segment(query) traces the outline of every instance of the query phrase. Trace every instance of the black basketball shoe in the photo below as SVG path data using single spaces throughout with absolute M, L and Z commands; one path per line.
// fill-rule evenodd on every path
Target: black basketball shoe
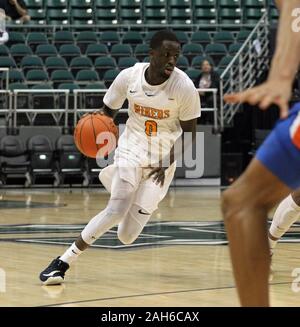
M 40 279 L 44 285 L 56 285 L 60 284 L 64 282 L 64 277 L 65 273 L 69 268 L 69 264 L 64 262 L 57 257 L 57 258 L 53 260 L 47 268 L 40 273 Z

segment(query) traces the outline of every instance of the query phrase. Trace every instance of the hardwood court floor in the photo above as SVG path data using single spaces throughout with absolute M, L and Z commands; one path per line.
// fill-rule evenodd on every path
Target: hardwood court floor
M 225 236 L 219 207 L 220 193 L 218 188 L 197 188 L 172 188 L 137 241 L 131 246 L 122 246 L 117 239 L 115 230 L 110 231 L 91 248 L 84 253 L 68 272 L 65 285 L 61 286 L 41 286 L 38 277 L 39 272 L 55 257 L 62 254 L 67 244 L 71 243 L 86 223 L 105 206 L 109 194 L 102 190 L 68 190 L 2 191 L 0 203 L 0 306 L 187 306 L 237 306 L 238 302 L 233 282 L 227 246 L 222 244 Z M 275 274 L 271 283 L 271 291 L 272 305 L 289 306 L 300 306 L 300 293 L 293 292 L 291 288 L 294 278 L 291 274 L 294 268 L 300 267 L 299 245 L 295 242 L 279 244 L 274 257 Z M 294 232 L 299 227 L 295 225 Z

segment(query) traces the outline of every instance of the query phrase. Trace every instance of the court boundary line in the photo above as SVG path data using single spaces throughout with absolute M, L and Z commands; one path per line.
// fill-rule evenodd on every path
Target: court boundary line
M 236 287 L 234 286 L 226 286 L 222 287 L 219 287 L 194 289 L 184 290 L 174 291 L 160 292 L 148 293 L 140 294 L 128 295 L 112 297 L 101 298 L 82 300 L 73 301 L 57 303 L 47 305 L 43 305 L 37 306 L 35 307 L 48 307 L 61 306 L 71 304 L 84 303 L 100 301 L 114 300 L 121 299 L 134 298 L 152 296 L 160 295 L 177 294 L 183 293 L 200 292 L 207 291 L 220 290 L 233 289 Z M 281 282 L 270 284 L 270 286 L 279 285 L 290 284 L 290 280 L 289 282 Z M 47 286 L 50 287 L 52 286 Z

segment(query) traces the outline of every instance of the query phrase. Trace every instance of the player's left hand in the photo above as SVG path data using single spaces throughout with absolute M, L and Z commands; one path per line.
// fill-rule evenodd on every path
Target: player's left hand
M 160 183 L 161 187 L 164 185 L 165 177 L 165 170 L 168 168 L 164 167 L 156 167 L 148 174 L 148 178 L 151 178 L 149 177 L 153 176 L 153 182 L 155 182 L 158 186 Z
M 280 109 L 280 117 L 285 119 L 288 115 L 288 103 L 291 96 L 291 85 L 290 81 L 284 81 L 283 79 L 273 78 L 260 85 L 256 87 L 250 88 L 244 91 L 237 93 L 228 94 L 224 96 L 224 100 L 228 103 L 242 103 L 246 102 L 252 105 L 259 105 L 260 109 L 265 110 L 272 104 L 276 104 Z

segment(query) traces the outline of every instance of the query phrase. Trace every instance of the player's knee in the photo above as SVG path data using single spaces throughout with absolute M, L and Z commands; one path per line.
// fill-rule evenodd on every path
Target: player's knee
M 120 241 L 121 242 L 125 245 L 129 245 L 133 243 L 136 240 L 137 236 L 135 234 L 126 232 L 127 231 L 121 231 L 119 232 L 118 233 L 118 237 Z

